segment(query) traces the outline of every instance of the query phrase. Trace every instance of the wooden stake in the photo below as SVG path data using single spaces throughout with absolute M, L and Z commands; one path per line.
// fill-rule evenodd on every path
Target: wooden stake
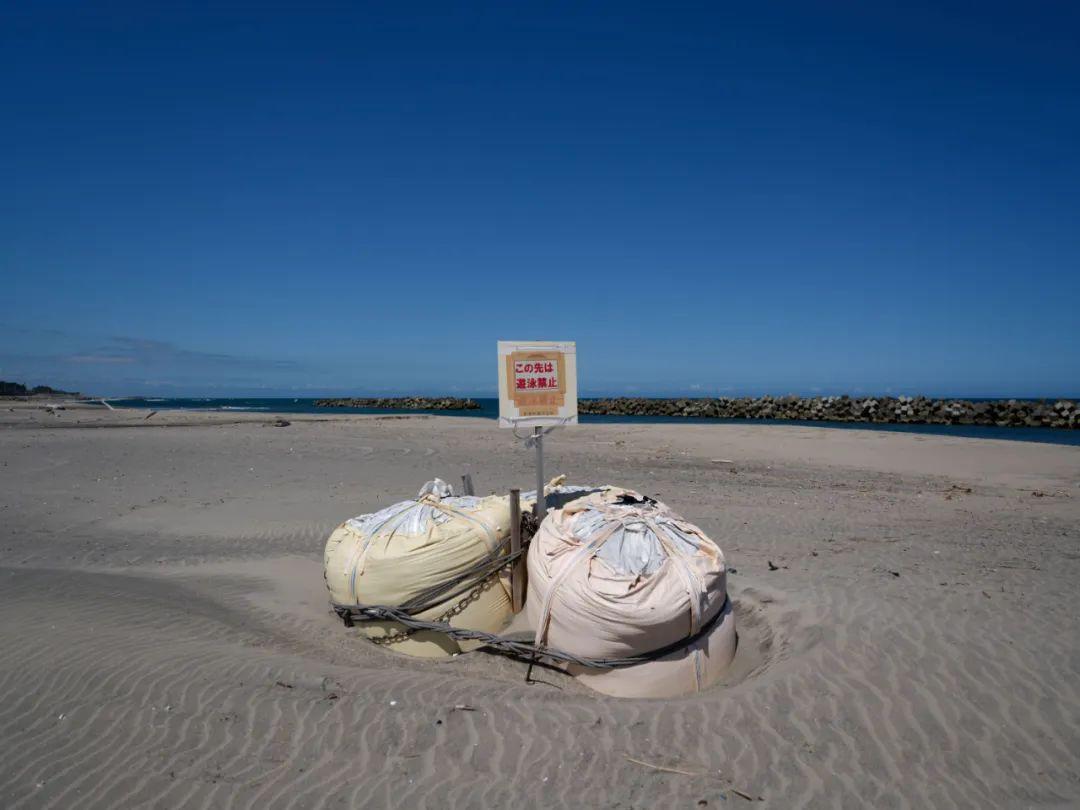
M 475 495 L 471 474 L 462 474 L 463 491 L 464 495 L 469 496 Z
M 515 614 L 520 612 L 524 606 L 526 571 L 526 560 L 524 556 L 520 556 L 512 565 L 510 574 L 511 584 L 512 609 Z M 520 552 L 522 545 L 520 495 L 520 489 L 512 488 L 510 492 L 511 554 Z

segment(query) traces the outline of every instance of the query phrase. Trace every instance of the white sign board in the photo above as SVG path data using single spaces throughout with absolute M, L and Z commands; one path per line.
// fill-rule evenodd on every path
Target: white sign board
M 577 424 L 576 344 L 571 342 L 523 341 L 498 341 L 499 427 L 513 427 L 519 426 L 534 427 Z

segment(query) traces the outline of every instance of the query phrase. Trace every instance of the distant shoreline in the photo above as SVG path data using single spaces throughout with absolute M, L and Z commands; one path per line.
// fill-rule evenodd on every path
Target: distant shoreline
M 579 400 L 581 406 L 579 422 L 583 425 L 616 424 L 648 424 L 777 425 L 828 428 L 835 430 L 862 430 L 915 433 L 927 436 L 960 437 L 1060 444 L 1080 447 L 1080 433 L 1075 424 L 1034 426 L 998 421 L 1004 424 L 970 421 L 963 414 L 952 422 L 932 422 L 918 419 L 920 408 L 911 401 L 911 413 L 872 421 L 838 413 L 834 402 L 830 420 L 824 409 L 809 419 L 792 418 L 796 410 L 775 407 L 785 398 L 775 398 L 770 416 L 759 408 L 754 416 L 723 417 L 714 415 L 720 410 L 711 407 L 713 400 L 678 398 L 646 400 L 647 407 L 641 412 L 636 406 L 637 400 L 618 401 L 619 407 L 609 407 L 612 401 L 591 398 Z M 84 421 L 88 411 L 124 410 L 161 413 L 189 411 L 206 413 L 219 412 L 256 415 L 262 418 L 303 419 L 307 416 L 322 418 L 341 416 L 379 416 L 385 418 L 416 416 L 442 416 L 497 421 L 499 408 L 498 398 L 474 397 L 477 408 L 450 410 L 416 408 L 338 407 L 315 406 L 315 398 L 276 397 L 262 398 L 181 398 L 147 397 L 121 398 L 107 397 L 103 400 L 5 399 L 3 411 L 51 410 L 54 414 L 75 410 L 81 412 Z M 1076 399 L 1025 402 L 1051 409 L 1061 417 L 1063 411 L 1053 406 L 1065 401 L 1071 409 Z M 981 405 L 981 400 L 943 400 L 953 406 L 966 401 L 974 408 Z M 150 423 L 160 422 L 159 417 L 151 417 Z M 994 402 L 993 412 L 998 413 L 998 404 Z M 1064 413 L 1066 421 L 1072 412 Z
M 924 397 L 851 397 L 846 395 L 821 397 L 773 396 L 731 398 L 583 398 L 579 400 L 578 413 L 611 416 L 646 416 L 730 419 L 758 419 L 893 424 L 978 425 L 1004 427 L 1041 427 L 1072 429 L 1080 428 L 1080 405 L 1074 400 L 991 400 L 935 399 Z M 313 401 L 316 407 L 347 407 L 441 411 L 478 410 L 481 406 L 475 400 L 451 397 L 400 397 L 396 398 L 326 398 Z

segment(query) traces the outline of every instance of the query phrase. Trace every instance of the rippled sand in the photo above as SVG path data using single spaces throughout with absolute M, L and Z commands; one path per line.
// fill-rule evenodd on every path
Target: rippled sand
M 1080 803 L 1080 641 L 1075 585 L 1080 576 L 1080 448 L 789 426 L 588 425 L 556 432 L 548 443 L 548 468 L 578 483 L 611 482 L 659 496 L 717 538 L 736 572 L 730 579 L 741 635 L 739 654 L 724 683 L 706 694 L 670 701 L 621 701 L 592 694 L 559 674 L 543 671 L 527 684 L 523 665 L 475 653 L 440 663 L 407 659 L 364 643 L 328 613 L 321 575 L 322 540 L 343 519 L 406 496 L 435 474 L 455 482 L 468 471 L 481 491 L 532 486 L 532 455 L 488 422 L 447 417 L 288 417 L 289 427 L 273 427 L 267 415 L 68 411 L 55 413 L 4 404 L 0 414 L 0 802 L 3 808 L 669 807 L 740 806 L 760 799 L 769 807 L 1072 807 Z

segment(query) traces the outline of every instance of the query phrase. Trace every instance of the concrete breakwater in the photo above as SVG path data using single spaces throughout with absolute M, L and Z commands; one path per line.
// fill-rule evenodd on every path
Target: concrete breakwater
M 318 407 L 344 407 L 386 409 L 434 410 L 475 410 L 481 407 L 475 400 L 463 398 L 445 397 L 401 397 L 399 398 L 331 398 L 315 400 L 314 405 Z
M 1069 400 L 1002 400 L 980 401 L 903 396 L 854 398 L 847 396 L 808 397 L 786 396 L 780 397 L 765 396 L 750 398 L 694 398 L 672 399 L 632 398 L 584 399 L 579 401 L 579 413 L 586 414 L 754 419 L 806 420 L 849 422 L 984 425 L 1027 427 L 1080 428 L 1080 403 Z

